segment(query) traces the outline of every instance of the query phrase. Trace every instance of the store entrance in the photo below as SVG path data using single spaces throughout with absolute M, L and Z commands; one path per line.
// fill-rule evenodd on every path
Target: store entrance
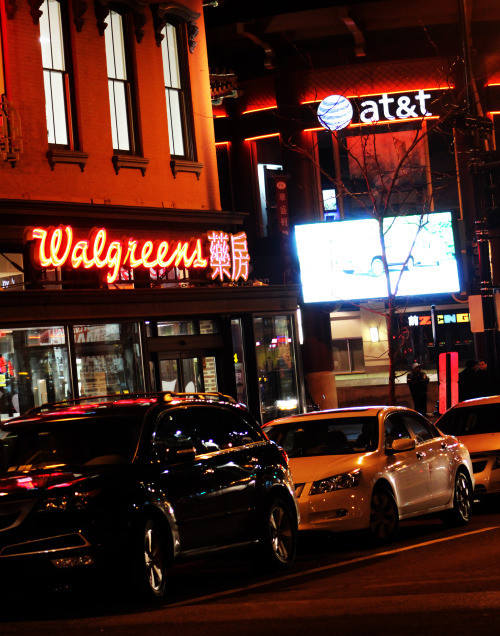
M 202 320 L 197 318 L 164 320 L 156 322 L 151 321 L 146 324 L 147 349 L 149 354 L 149 389 L 156 391 L 195 392 L 220 392 L 240 399 L 246 386 L 242 378 L 244 377 L 241 321 L 237 319 L 219 318 Z
M 154 383 L 156 390 L 183 392 L 218 392 L 217 362 L 216 355 L 195 355 L 182 353 L 172 354 L 166 354 L 158 353 L 157 371 Z

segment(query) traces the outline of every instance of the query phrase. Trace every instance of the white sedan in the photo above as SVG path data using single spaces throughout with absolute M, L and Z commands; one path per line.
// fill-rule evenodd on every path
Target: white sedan
M 452 434 L 459 438 L 467 447 L 471 456 L 475 480 L 475 496 L 480 498 L 487 494 L 500 494 L 500 396 L 485 397 L 467 400 L 457 404 L 451 408 L 436 422 L 436 426 L 445 434 Z
M 295 415 L 270 422 L 263 427 L 268 436 L 286 451 L 295 485 L 301 518 L 299 530 L 345 531 L 366 529 L 375 541 L 388 541 L 395 535 L 400 520 L 439 512 L 444 521 L 452 525 L 468 524 L 471 515 L 474 480 L 471 461 L 467 448 L 455 437 L 443 434 L 419 413 L 405 407 L 373 406 L 338 409 Z

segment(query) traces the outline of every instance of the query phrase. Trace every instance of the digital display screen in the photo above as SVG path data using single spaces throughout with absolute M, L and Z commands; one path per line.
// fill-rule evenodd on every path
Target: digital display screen
M 387 297 L 387 284 L 382 261 L 378 221 L 371 219 L 362 219 L 301 225 L 295 226 L 295 236 L 300 269 L 304 302 L 327 302 L 343 300 L 364 300 Z M 452 223 L 452 214 L 447 211 L 427 214 L 384 218 L 384 233 L 392 294 L 397 283 L 397 296 L 408 296 L 459 292 L 460 287 Z

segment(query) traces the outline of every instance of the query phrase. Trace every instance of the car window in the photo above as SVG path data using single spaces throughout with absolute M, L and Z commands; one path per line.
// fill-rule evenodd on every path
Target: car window
M 403 417 L 405 423 L 413 433 L 417 442 L 423 442 L 440 436 L 439 431 L 433 426 L 422 418 L 412 414 L 404 414 Z
M 154 438 L 154 442 L 168 445 L 177 444 L 188 439 L 196 449 L 197 454 L 209 453 L 238 447 L 265 439 L 259 430 L 238 413 L 219 408 L 189 406 L 176 409 L 170 409 L 161 416 L 158 422 Z
M 291 458 L 327 455 L 337 455 L 368 452 L 376 449 L 378 444 L 378 421 L 376 417 L 354 417 L 344 418 L 302 420 L 284 424 L 278 424 L 264 427 L 264 431 L 268 437 L 284 449 Z
M 405 423 L 405 419 L 401 413 L 391 413 L 386 417 L 384 425 L 385 431 L 385 444 L 386 450 L 392 449 L 392 444 L 395 439 L 410 439 L 411 435 Z
M 40 422 L 32 425 L 7 426 L 0 431 L 0 472 L 6 472 L 24 468 L 40 468 L 59 465 L 86 465 L 98 463 L 111 463 L 130 462 L 134 456 L 138 442 L 142 423 L 142 417 L 123 414 L 119 415 L 85 417 L 68 417 Z
M 438 428 L 446 434 L 460 436 L 478 434 L 488 434 L 500 432 L 500 404 L 488 404 L 452 409 L 444 414 L 438 423 Z

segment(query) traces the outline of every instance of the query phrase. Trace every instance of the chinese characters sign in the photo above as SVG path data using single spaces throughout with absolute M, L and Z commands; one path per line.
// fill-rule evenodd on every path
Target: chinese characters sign
M 221 282 L 226 278 L 231 281 L 248 280 L 250 257 L 248 253 L 246 233 L 242 232 L 233 235 L 223 232 L 210 231 L 206 237 L 192 238 L 186 241 L 174 240 L 140 240 L 130 236 L 119 240 L 110 238 L 105 228 L 94 228 L 87 239 L 76 239 L 72 226 L 58 226 L 60 227 L 36 228 L 27 232 L 27 239 L 34 242 L 32 249 L 32 261 L 40 269 L 64 267 L 72 269 L 98 269 L 104 271 L 106 283 L 112 283 L 117 280 L 122 268 L 131 269 L 139 268 L 153 270 L 159 268 L 182 267 L 188 269 L 204 269 L 210 266 L 212 280 L 219 278 Z
M 276 185 L 276 201 L 278 221 L 278 231 L 287 236 L 289 232 L 288 198 L 287 183 L 285 179 L 281 178 L 276 180 L 275 187 Z
M 210 243 L 210 266 L 212 269 L 212 279 L 219 277 L 222 281 L 225 275 L 228 279 L 236 281 L 240 278 L 248 279 L 248 269 L 250 258 L 248 252 L 247 245 L 246 234 L 242 232 L 236 235 L 230 235 L 223 232 L 210 232 L 208 236 Z

